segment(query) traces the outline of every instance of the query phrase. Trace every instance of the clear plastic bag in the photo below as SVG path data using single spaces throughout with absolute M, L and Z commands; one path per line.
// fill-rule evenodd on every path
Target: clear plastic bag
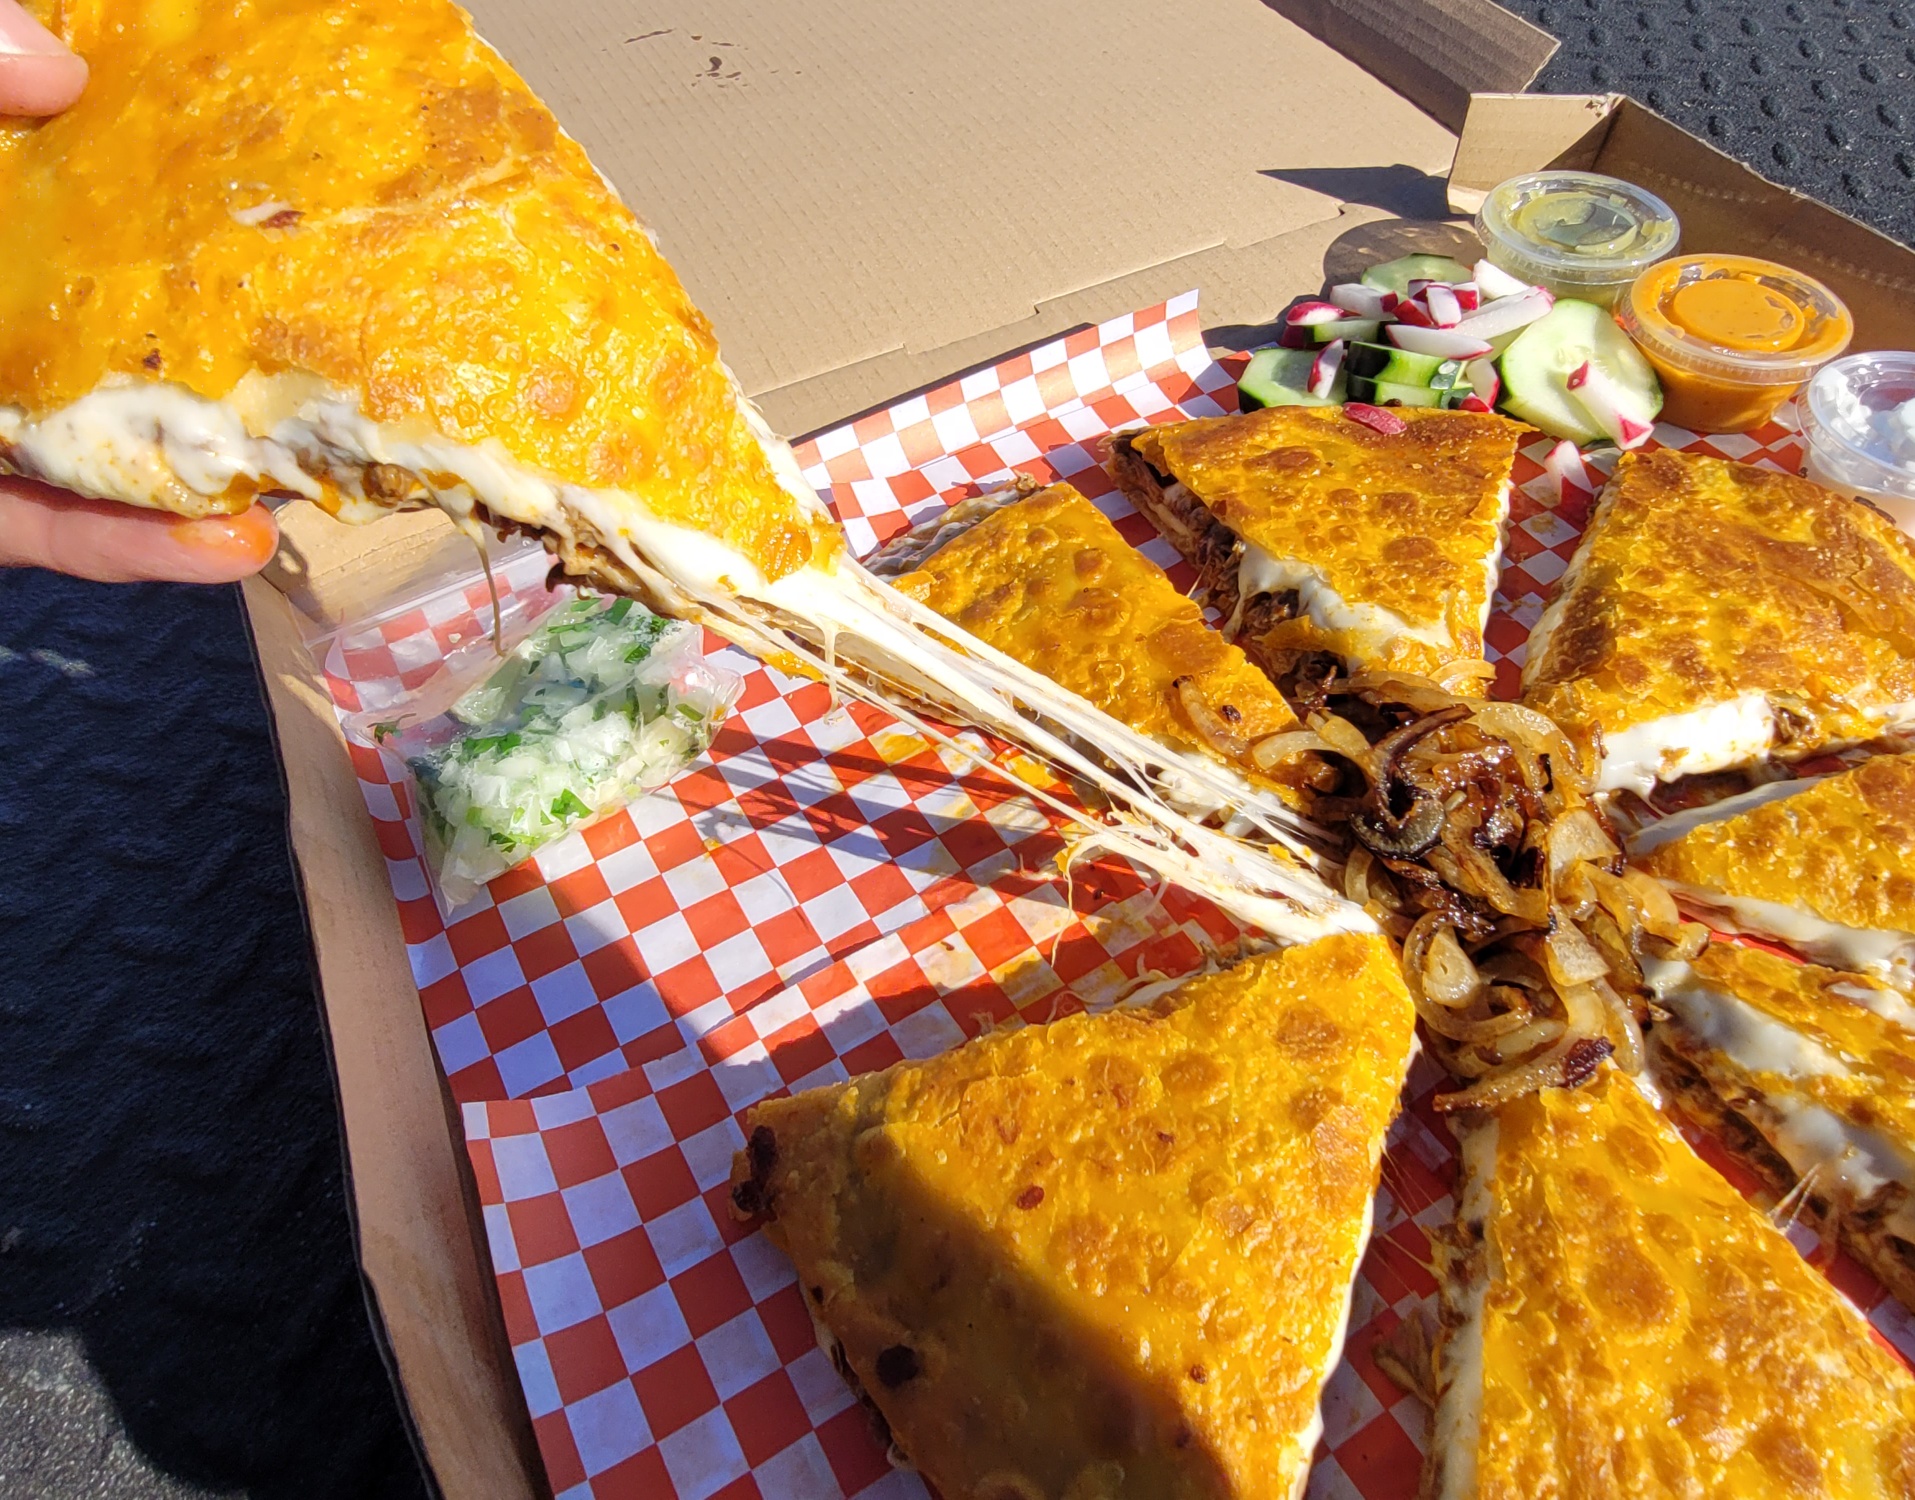
M 656 617 L 631 600 L 580 596 L 553 609 L 475 686 L 470 673 L 441 673 L 402 711 L 363 715 L 351 727 L 403 758 L 413 778 L 430 870 L 442 896 L 453 907 L 468 901 L 492 880 L 550 843 L 663 785 L 704 751 L 742 686 L 739 677 L 704 660 L 697 627 Z

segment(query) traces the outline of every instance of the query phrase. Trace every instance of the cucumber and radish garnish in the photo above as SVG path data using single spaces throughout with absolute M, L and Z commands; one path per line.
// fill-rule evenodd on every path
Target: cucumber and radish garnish
M 1412 254 L 1373 266 L 1361 275 L 1361 283 L 1365 286 L 1407 297 L 1410 293 L 1410 281 L 1417 280 L 1453 284 L 1471 281 L 1470 269 L 1447 257 L 1424 254 Z
M 1309 384 L 1316 357 L 1315 352 L 1277 347 L 1259 350 L 1252 357 L 1238 383 L 1240 403 L 1245 411 L 1288 405 L 1317 406 L 1336 405 L 1344 393 L 1333 385 L 1331 395 L 1320 397 L 1310 393 Z
M 1647 440 L 1663 399 L 1654 370 L 1605 309 L 1578 300 L 1560 299 L 1545 316 L 1529 324 L 1504 351 L 1499 362 L 1504 388 L 1500 404 L 1505 411 L 1549 434 L 1584 446 L 1608 441 L 1632 448 Z
M 1321 297 L 1302 298 L 1285 313 L 1276 348 L 1257 351 L 1239 383 L 1244 408 L 1353 402 L 1375 411 L 1394 405 L 1488 413 L 1499 409 L 1571 445 L 1613 443 L 1626 449 L 1648 441 L 1662 398 L 1652 369 L 1605 310 L 1523 282 L 1485 259 L 1467 267 L 1444 256 L 1410 255 L 1370 268 L 1358 282 L 1337 284 Z

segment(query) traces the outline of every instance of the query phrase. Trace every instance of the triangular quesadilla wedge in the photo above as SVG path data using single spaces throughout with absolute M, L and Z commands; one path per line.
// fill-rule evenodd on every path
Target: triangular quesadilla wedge
M 920 705 L 1011 739 L 1096 786 L 1139 820 L 1099 834 L 1104 844 L 1177 871 L 1243 916 L 1304 935 L 1361 924 L 1299 863 L 1192 826 L 1157 790 L 1168 759 L 1177 783 L 1218 781 L 1208 757 L 1177 757 L 872 578 L 847 555 L 841 532 L 721 363 L 712 331 L 645 230 L 547 110 L 448 0 L 371 7 L 355 0 L 262 0 L 253 6 L 118 6 L 102 0 L 29 0 L 29 7 L 88 61 L 92 81 L 77 107 L 45 123 L 0 122 L 0 467 L 98 497 L 195 515 L 244 509 L 257 494 L 302 496 L 349 521 L 434 504 L 468 528 L 485 521 L 538 535 L 571 575 L 712 626 L 756 653 L 912 715 Z M 1249 813 L 1263 843 L 1303 848 L 1311 832 L 1296 817 Z M 1093 763 L 1049 725 L 1099 747 Z
M 1376 426 L 1335 407 L 1285 407 L 1141 429 L 1113 440 L 1109 467 L 1127 496 L 1195 567 L 1209 602 L 1226 616 L 1225 631 L 1282 685 L 1321 674 L 1324 665 L 1409 672 L 1450 681 L 1485 675 L 1483 634 L 1498 574 L 1515 455 L 1523 427 L 1498 416 L 1426 409 L 1381 410 Z
M 1385 939 L 1341 934 L 1195 979 L 1152 1005 L 991 1033 L 943 1055 L 756 1107 L 733 1174 L 735 1207 L 769 1216 L 769 1235 L 792 1257 L 810 1309 L 899 1448 L 947 1497 L 1096 1497 L 1106 1500 L 1288 1500 L 1302 1490 L 1319 1430 L 1318 1395 L 1339 1353 L 1385 1140 L 1413 1049 L 1414 1011 Z
M 1626 1077 L 1610 1069 L 1578 1091 L 1544 1090 L 1458 1125 L 1462 1170 L 1457 1224 L 1437 1236 L 1441 1332 L 1434 1373 L 1437 1396 L 1423 1493 L 1432 1500 L 1637 1500 L 1647 1496 L 1742 1500 L 1813 1496 L 1842 1500 L 1915 1495 L 1915 1379 L 1839 1292 L 1801 1257 L 1785 1236 L 1696 1153 Z
M 1657 782 L 1864 743 L 1915 727 L 1915 544 L 1880 512 L 1797 477 L 1702 455 L 1661 450 L 1623 454 L 1560 586 L 1529 639 L 1523 673 L 1524 701 L 1554 719 L 1591 760 L 1601 751 L 1601 786 L 1648 794 Z
M 1861 977 L 1737 944 L 1716 942 L 1689 964 L 1650 962 L 1645 966 L 1659 1004 L 1669 1014 L 1651 1032 L 1658 1077 L 1680 1105 L 1793 1203 L 1805 1219 L 1834 1228 L 1846 1248 L 1904 1303 L 1915 1309 L 1915 1008 L 1900 992 Z
M 1863 972 L 1906 989 L 1915 989 L 1915 755 L 1876 756 L 1843 773 L 1769 783 L 1742 795 L 1666 818 L 1645 827 L 1630 842 L 1631 862 L 1665 882 L 1680 903 L 1722 930 L 1751 934 L 1787 945 L 1816 963 Z
M 1235 806 L 1252 806 L 1269 796 L 1294 797 L 1299 786 L 1335 783 L 1319 758 L 1294 746 L 1309 739 L 1285 699 L 1239 650 L 1203 621 L 1202 610 L 1074 487 L 1060 483 L 1038 490 L 1014 488 L 966 501 L 895 539 L 867 562 L 872 570 L 979 638 L 1069 689 L 1138 732 L 1186 753 L 1205 754 L 1240 773 L 1245 784 Z M 1196 794 L 1184 809 L 1200 816 L 1219 811 Z

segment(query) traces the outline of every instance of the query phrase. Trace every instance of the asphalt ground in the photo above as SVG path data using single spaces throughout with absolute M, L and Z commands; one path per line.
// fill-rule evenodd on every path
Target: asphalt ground
M 235 590 L 102 586 L 17 572 L 0 574 L 0 1114 L 0 1496 L 50 1500 L 182 1500 L 193 1496 L 409 1498 L 425 1493 L 366 1314 L 352 1252 L 331 1087 L 284 832 L 284 800 Z M 1915 244 L 1915 0 L 1509 2 L 1565 42 L 1538 86 L 1555 92 L 1628 91 L 1767 175 Z

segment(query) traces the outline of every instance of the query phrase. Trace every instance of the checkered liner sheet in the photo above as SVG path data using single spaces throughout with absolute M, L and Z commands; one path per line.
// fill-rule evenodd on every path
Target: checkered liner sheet
M 354 762 L 382 844 L 429 1027 L 464 1117 L 509 1335 L 551 1482 L 562 1499 L 818 1500 L 926 1494 L 917 1477 L 890 1469 L 861 1412 L 819 1349 L 787 1261 L 729 1218 L 725 1189 L 742 1111 L 757 1100 L 942 1050 L 1013 1014 L 1036 1020 L 1115 1001 L 1142 977 L 1186 973 L 1238 931 L 1209 904 L 1109 865 L 1058 878 L 1059 824 L 1003 782 L 863 706 L 834 707 L 824 687 L 785 677 L 712 640 L 713 654 L 746 678 L 740 705 L 705 761 L 660 792 L 546 850 L 447 919 L 429 890 L 403 768 L 371 745 L 354 745 Z M 861 553 L 928 513 L 1019 471 L 1072 481 L 1183 586 L 1191 573 L 1104 475 L 1100 440 L 1121 426 L 1234 410 L 1236 360 L 1212 361 L 1192 294 L 1057 340 L 806 442 L 798 457 Z M 1374 1365 L 1371 1348 L 1432 1294 L 1428 1233 L 1451 1216 L 1452 1149 L 1428 1105 L 1436 1074 L 1422 1063 L 1394 1133 L 1343 1362 L 1329 1382 L 1312 1496 L 1407 1500 L 1417 1486 L 1424 1416 Z M 393 703 L 489 626 L 489 596 L 479 579 L 319 643 L 341 717 Z M 1505 569 L 1487 639 L 1503 691 L 1513 691 L 1525 637 L 1575 547 L 1591 496 L 1556 503 L 1537 442 L 1520 456 Z M 1795 469 L 1800 442 L 1786 426 L 1704 440 L 1664 427 L 1659 440 Z M 1845 1258 L 1814 1251 L 1896 1345 L 1915 1350 L 1915 1327 Z M 508 597 L 539 607 L 545 562 L 533 552 L 497 568 Z

